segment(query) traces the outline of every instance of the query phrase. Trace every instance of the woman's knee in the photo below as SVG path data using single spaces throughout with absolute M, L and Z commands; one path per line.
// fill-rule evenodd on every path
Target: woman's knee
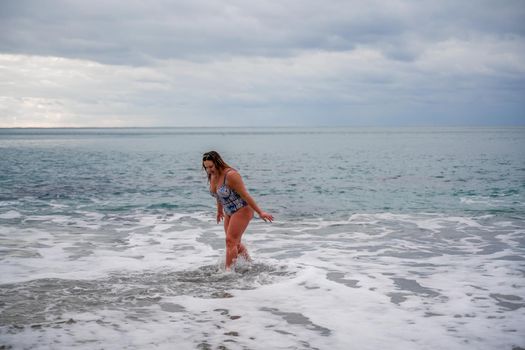
M 240 243 L 240 239 L 237 238 L 232 236 L 233 235 L 227 235 L 226 238 L 226 246 L 230 248 L 237 248 Z

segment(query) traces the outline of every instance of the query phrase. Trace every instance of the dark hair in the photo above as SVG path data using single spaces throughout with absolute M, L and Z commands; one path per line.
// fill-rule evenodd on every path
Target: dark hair
M 204 161 L 212 161 L 217 169 L 221 172 L 225 169 L 230 167 L 221 157 L 216 151 L 211 151 L 203 154 L 202 162 L 203 162 L 202 166 L 205 171 L 206 171 L 206 169 L 204 165 Z M 207 173 L 208 181 L 210 181 L 212 175 L 208 174 Z

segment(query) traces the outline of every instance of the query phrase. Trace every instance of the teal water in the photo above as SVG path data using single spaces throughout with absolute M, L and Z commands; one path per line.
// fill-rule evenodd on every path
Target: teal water
M 454 128 L 229 128 L 97 129 L 0 129 L 0 349 L 322 349 L 525 349 L 525 137 L 525 128 Z M 242 238 L 255 262 L 239 264 L 234 272 L 224 272 L 224 231 L 215 221 L 214 199 L 209 195 L 200 155 L 214 149 L 241 173 L 248 188 L 261 207 L 275 216 L 274 224 L 253 220 Z
M 523 214 L 525 191 L 525 128 L 364 128 L 318 129 L 261 128 L 205 129 L 183 128 L 176 129 L 0 129 L 0 147 L 2 154 L 0 161 L 0 200 L 14 202 L 13 209 L 33 212 L 46 211 L 46 203 L 51 201 L 72 208 L 80 205 L 103 211 L 153 210 L 187 212 L 210 209 L 204 174 L 200 167 L 200 154 L 213 148 L 244 175 L 248 187 L 264 207 L 282 217 L 342 217 L 361 212 L 457 212 Z

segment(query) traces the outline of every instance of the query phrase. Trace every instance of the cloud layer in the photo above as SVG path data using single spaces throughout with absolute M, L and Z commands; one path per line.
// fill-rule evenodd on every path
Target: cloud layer
M 479 1 L 474 4 L 443 1 L 296 1 L 247 3 L 243 1 L 108 1 L 92 2 L 62 1 L 8 1 L 0 3 L 0 126 L 160 126 L 267 125 L 474 125 L 525 124 L 525 25 L 525 4 L 521 1 Z

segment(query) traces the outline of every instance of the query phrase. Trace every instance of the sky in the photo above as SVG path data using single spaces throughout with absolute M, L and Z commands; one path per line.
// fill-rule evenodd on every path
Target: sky
M 64 0 L 0 0 L 0 127 L 97 127 L 218 126 L 374 126 L 525 125 L 525 1 L 373 0 L 283 0 L 279 1 L 209 0 L 100 0 L 86 1 Z

